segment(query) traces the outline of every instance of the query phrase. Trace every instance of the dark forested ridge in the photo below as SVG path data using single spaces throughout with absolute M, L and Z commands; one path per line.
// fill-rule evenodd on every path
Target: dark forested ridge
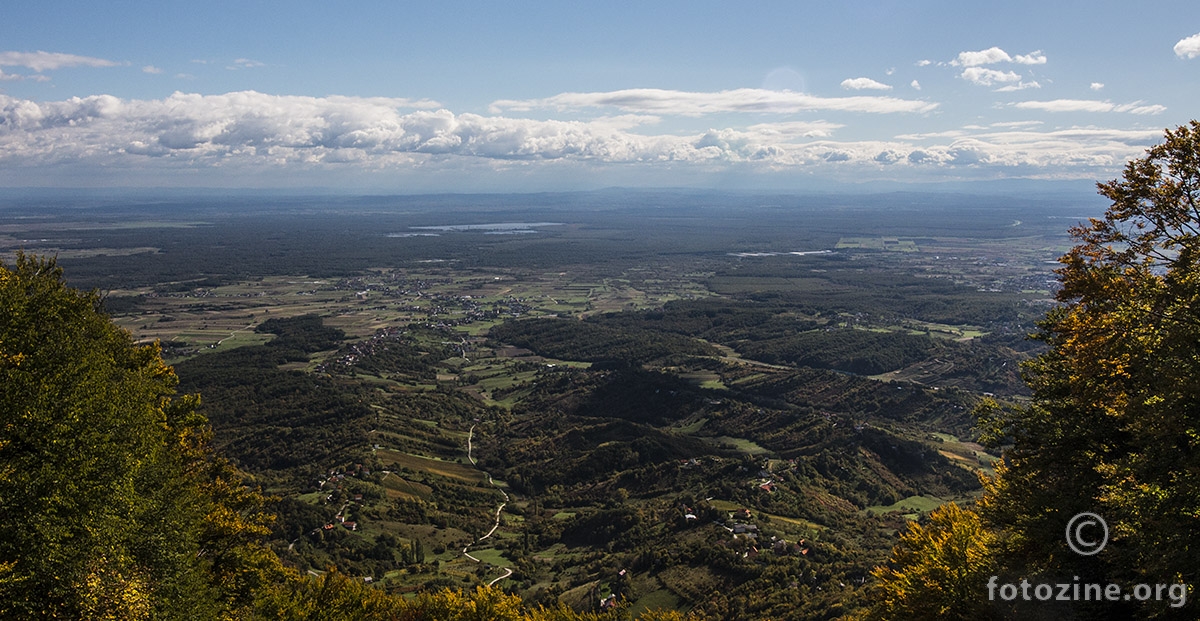
M 310 353 L 334 347 L 344 335 L 339 331 L 325 327 L 318 316 L 268 320 L 258 327 L 259 331 L 276 335 L 275 339 L 263 346 L 239 348 L 196 357 L 178 364 L 177 372 L 183 379 L 181 390 L 203 394 L 203 411 L 214 429 L 217 446 L 237 464 L 254 472 L 310 468 L 317 464 L 348 461 L 362 455 L 373 417 L 352 386 L 337 384 L 332 378 L 323 378 L 298 370 L 284 370 L 279 367 L 285 363 L 308 362 Z
M 920 373 L 921 382 L 1005 394 L 1027 394 L 1019 375 L 1019 364 L 1035 346 L 1026 345 L 1023 335 L 995 336 L 990 339 L 957 340 L 927 327 L 881 329 L 881 320 L 818 309 L 802 310 L 788 303 L 737 298 L 670 302 L 656 309 L 594 315 L 581 322 L 547 320 L 511 322 L 492 329 L 493 338 L 515 344 L 554 358 L 600 362 L 624 359 L 634 362 L 660 361 L 670 356 L 697 357 L 721 355 L 711 344 L 725 345 L 743 357 L 771 364 L 831 370 L 860 375 L 880 375 L 910 369 Z

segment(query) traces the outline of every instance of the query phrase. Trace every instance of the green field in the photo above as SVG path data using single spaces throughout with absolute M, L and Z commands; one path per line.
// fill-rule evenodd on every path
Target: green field
M 705 439 L 722 446 L 727 446 L 736 450 L 755 456 L 768 454 L 772 452 L 749 439 L 726 436 L 718 436 Z
M 897 511 L 908 515 L 912 515 L 930 512 L 948 501 L 936 497 L 915 495 L 901 500 L 891 505 L 881 506 L 883 505 L 869 506 L 866 510 L 872 513 L 879 514 Z
M 494 548 L 489 548 L 477 549 L 472 547 L 469 551 L 472 556 L 477 558 L 481 561 L 499 567 L 512 567 L 513 563 L 503 555 L 502 551 Z
M 413 482 L 393 473 L 389 473 L 382 481 L 382 485 L 387 491 L 389 497 L 407 497 L 418 498 L 424 500 L 432 499 L 433 491 L 429 486 L 419 483 Z

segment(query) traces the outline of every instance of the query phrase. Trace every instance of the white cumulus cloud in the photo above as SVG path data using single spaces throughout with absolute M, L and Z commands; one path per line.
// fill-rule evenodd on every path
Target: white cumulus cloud
M 281 163 L 323 163 L 368 160 L 384 162 L 399 154 L 439 154 L 504 159 L 594 158 L 599 160 L 632 161 L 659 156 L 661 139 L 629 134 L 630 127 L 656 120 L 652 117 L 603 117 L 591 122 L 541 121 L 452 113 L 440 108 L 401 112 L 403 108 L 427 108 L 436 102 L 381 98 L 275 96 L 249 91 L 221 95 L 175 94 L 163 100 L 124 100 L 105 95 L 54 102 L 37 102 L 0 96 L 0 162 L 67 161 L 83 159 L 145 157 L 214 164 L 243 160 Z
M 1099 82 L 1092 82 L 1089 88 L 1094 91 L 1099 91 L 1103 89 L 1105 85 Z
M 1023 81 L 1020 75 L 1012 71 L 984 68 L 985 64 L 1012 63 L 1028 65 L 1047 64 L 1047 58 L 1039 49 L 1024 55 L 1012 56 L 999 47 L 992 47 L 985 50 L 961 52 L 949 65 L 964 67 L 959 77 L 980 86 L 1004 85 L 996 92 L 1007 92 L 1041 87 L 1037 81 Z
M 921 90 L 921 86 L 918 80 L 914 79 L 910 84 L 911 87 L 916 90 Z
M 1182 39 L 1176 43 L 1173 49 L 1175 54 L 1180 58 L 1192 59 L 1200 56 L 1200 33 Z
M 975 84 L 983 86 L 990 86 L 996 83 L 1000 83 L 1021 82 L 1021 76 L 1011 71 L 1004 71 L 975 66 L 971 66 L 963 70 L 960 77 Z
M 861 77 L 843 80 L 840 85 L 843 89 L 852 90 L 892 90 L 891 86 L 874 80 L 870 78 Z
M 1013 62 L 1012 57 L 1002 49 L 998 47 L 992 47 L 985 50 L 975 51 L 965 51 L 960 53 L 955 60 L 950 63 L 955 66 L 972 67 L 1003 62 Z
M 961 52 L 950 64 L 955 66 L 970 67 L 1001 63 L 1013 63 L 1031 65 L 1047 64 L 1047 58 L 1040 49 L 1025 55 L 1010 56 L 1007 52 L 998 47 L 992 47 L 985 50 Z
M 142 67 L 142 72 L 149 74 L 159 74 L 163 73 L 163 70 L 153 65 L 147 65 Z
M 1016 55 L 1012 60 L 1018 64 L 1035 65 L 1047 64 L 1047 57 L 1043 54 L 1041 50 L 1037 50 L 1027 55 Z

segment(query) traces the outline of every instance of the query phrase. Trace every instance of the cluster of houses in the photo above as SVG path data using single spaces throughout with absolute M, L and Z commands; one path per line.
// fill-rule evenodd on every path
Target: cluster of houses
M 333 490 L 324 497 L 324 503 L 333 502 L 335 493 L 341 490 L 347 477 L 364 477 L 371 474 L 371 470 L 362 464 L 355 464 L 352 468 L 341 469 L 337 468 L 330 469 L 325 478 L 319 478 L 313 481 L 318 490 L 325 489 L 328 484 Z M 335 529 L 338 524 L 351 531 L 356 531 L 358 526 L 356 522 L 346 520 L 344 513 L 345 508 L 352 502 L 361 505 L 363 498 L 363 494 L 353 494 L 343 507 L 335 516 L 336 523 L 331 522 L 310 531 L 309 535 L 315 536 L 321 531 L 329 532 Z
M 467 322 L 479 320 L 489 320 L 496 319 L 502 316 L 519 317 L 533 310 L 534 307 L 526 303 L 523 298 L 511 296 L 486 306 L 471 295 L 457 296 L 447 296 L 443 298 L 446 303 L 437 305 L 430 311 L 431 315 L 444 313 L 454 306 L 458 306 L 463 311 Z
M 806 539 L 801 539 L 797 542 L 790 542 L 773 535 L 761 542 L 762 534 L 756 524 L 749 523 L 753 518 L 753 512 L 747 508 L 741 508 L 729 514 L 729 520 L 725 523 L 717 522 L 733 536 L 721 544 L 742 550 L 742 557 L 748 559 L 756 558 L 762 551 L 768 549 L 778 555 L 798 555 L 807 556 L 810 550 L 806 545 Z M 681 510 L 685 511 L 685 516 L 688 520 L 697 518 L 690 508 L 682 505 Z M 740 540 L 746 540 L 745 544 L 736 543 Z
M 411 297 L 420 298 L 432 302 L 429 306 L 410 305 L 401 309 L 414 312 L 425 312 L 431 317 L 462 312 L 465 316 L 461 323 L 499 318 L 504 315 L 518 317 L 534 309 L 525 299 L 511 296 L 487 305 L 472 295 L 453 295 L 428 292 L 431 287 L 454 284 L 451 279 L 410 279 L 399 273 L 386 273 L 364 277 L 343 279 L 333 286 L 333 290 L 353 292 L 356 300 L 364 300 L 376 294 L 389 298 Z
M 429 300 L 434 303 L 428 308 L 414 306 L 409 309 L 429 312 L 431 316 L 449 313 L 461 309 L 471 320 L 493 319 L 503 314 L 514 316 L 519 316 L 533 309 L 523 298 L 510 296 L 487 307 L 471 295 L 459 296 L 428 292 L 433 287 L 453 284 L 453 279 L 410 279 L 400 273 L 393 272 L 362 277 L 342 279 L 332 286 L 333 290 L 352 292 L 357 300 L 368 299 L 373 293 L 389 298 L 414 297 Z
M 348 278 L 340 280 L 332 286 L 335 291 L 352 291 L 357 294 L 375 291 L 393 297 L 414 295 L 418 297 L 424 295 L 424 291 L 434 286 L 451 284 L 452 280 L 448 278 L 442 279 L 410 279 L 404 274 L 397 272 L 388 272 L 369 276 Z
M 734 531 L 739 532 L 748 539 L 749 543 L 742 553 L 742 557 L 746 559 L 755 559 L 764 551 L 768 549 L 773 553 L 780 556 L 791 555 L 808 556 L 810 548 L 805 547 L 806 540 L 801 539 L 797 542 L 789 542 L 776 536 L 772 536 L 767 540 L 760 543 L 758 529 L 753 525 L 740 524 L 734 526 Z M 725 545 L 733 545 L 732 540 Z M 735 541 L 739 535 L 734 534 Z M 740 525 L 744 530 L 738 528 Z
M 343 481 L 348 477 L 352 477 L 361 478 L 369 476 L 371 472 L 370 468 L 360 463 L 356 463 L 352 468 L 342 469 L 334 468 L 329 471 L 326 478 L 317 478 L 313 480 L 314 486 L 319 490 L 325 489 L 326 484 L 332 485 L 334 490 L 341 490 Z M 331 495 L 326 497 L 326 502 L 332 501 Z
M 777 490 L 778 485 L 774 480 L 775 476 L 772 465 L 770 460 L 766 460 L 758 474 L 758 478 L 751 483 L 760 490 L 769 493 L 773 493 Z M 795 470 L 797 463 L 795 459 L 790 459 L 780 463 L 786 464 L 787 470 Z
M 353 366 L 361 359 L 372 355 L 382 348 L 389 342 L 401 340 L 407 331 L 394 327 L 379 329 L 371 338 L 348 346 L 344 353 L 333 362 L 324 362 L 317 367 L 317 372 L 325 372 L 329 364 L 339 364 L 345 366 Z
M 357 522 L 353 521 L 347 521 L 343 515 L 339 513 L 336 517 L 337 523 L 342 525 L 346 529 L 353 531 L 357 531 Z M 335 523 L 327 523 L 319 529 L 315 529 L 308 534 L 315 535 L 321 530 L 328 532 L 333 530 L 337 527 Z
M 336 524 L 333 522 L 327 523 L 320 528 L 310 532 L 310 535 L 316 535 L 320 529 L 328 532 L 334 530 L 337 524 L 339 524 L 348 530 L 356 531 L 358 526 L 356 521 L 347 520 L 344 514 L 345 504 L 335 516 Z M 358 503 L 362 503 L 362 495 L 358 494 L 353 497 L 353 502 Z
M 178 291 L 154 291 L 144 294 L 148 298 L 198 298 L 211 297 L 213 293 L 212 289 L 200 288 L 195 288 L 190 290 L 180 292 Z M 237 297 L 252 297 L 254 296 L 244 294 Z

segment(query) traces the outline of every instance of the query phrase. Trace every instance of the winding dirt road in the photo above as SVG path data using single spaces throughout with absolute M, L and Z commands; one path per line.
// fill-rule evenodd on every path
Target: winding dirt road
M 500 503 L 496 509 L 494 523 L 490 530 L 473 543 L 463 548 L 462 552 L 465 557 L 477 563 L 483 562 L 469 553 L 471 547 L 492 536 L 499 526 L 503 509 L 510 500 L 509 495 L 498 485 L 494 481 L 490 474 L 480 469 L 487 477 L 488 483 L 502 493 L 504 501 Z M 468 459 L 474 467 L 479 468 L 472 454 L 473 449 L 472 444 L 474 425 L 469 430 L 467 443 L 468 447 Z M 511 568 L 504 568 L 505 573 L 489 582 L 487 586 L 491 586 L 510 576 L 514 573 Z

